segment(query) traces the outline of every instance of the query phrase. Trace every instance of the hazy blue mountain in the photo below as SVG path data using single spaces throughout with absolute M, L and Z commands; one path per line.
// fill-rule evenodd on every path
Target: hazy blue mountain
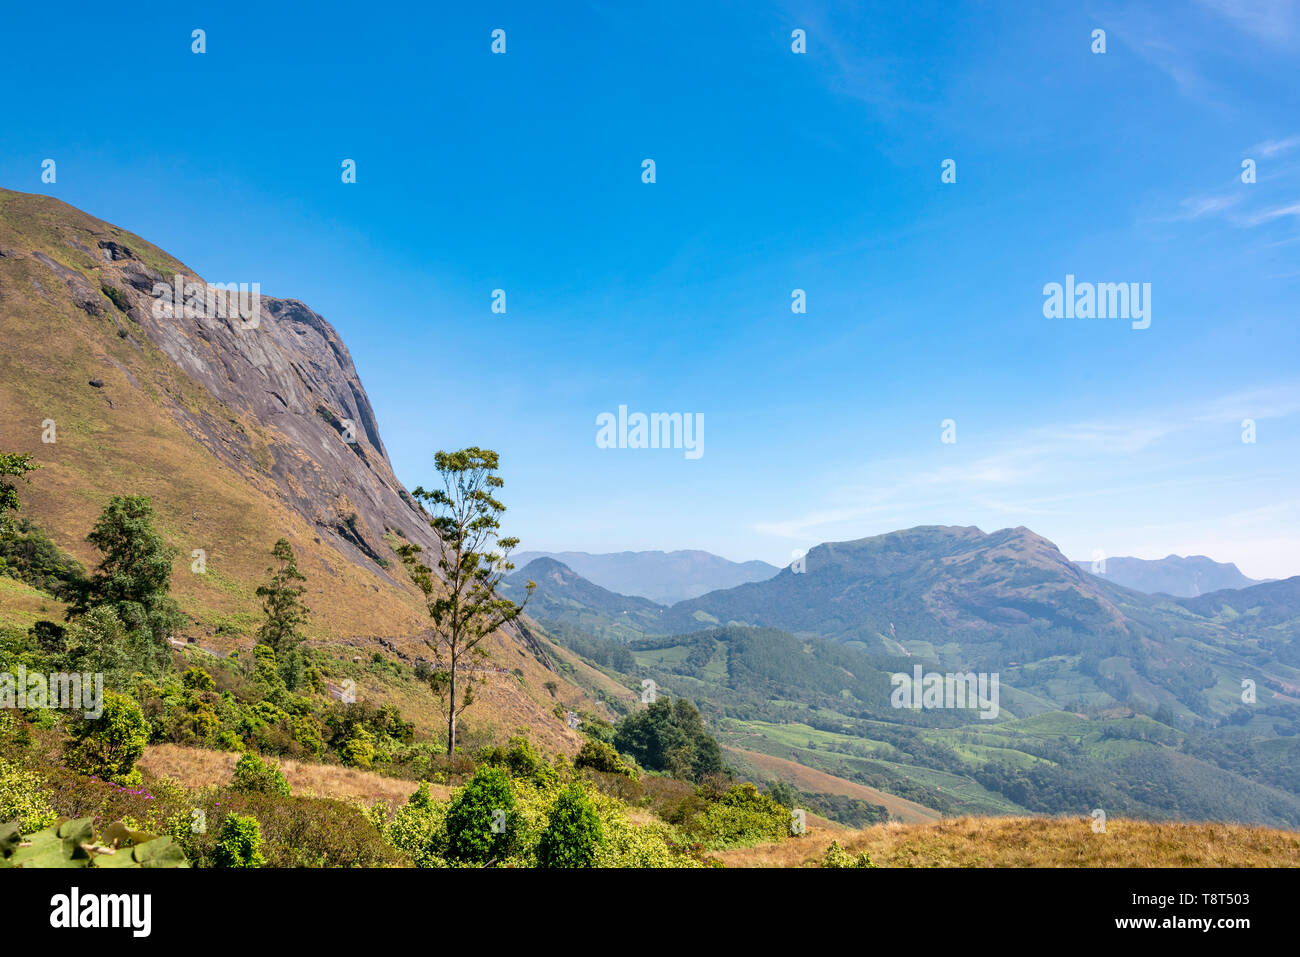
M 523 601 L 528 580 L 535 582 L 537 586 L 526 613 L 548 629 L 562 632 L 572 628 L 595 638 L 623 640 L 658 631 L 664 607 L 642 597 L 618 594 L 593 583 L 579 575 L 566 565 L 550 557 L 539 557 L 513 572 L 503 583 L 503 594 L 515 601 Z
M 1243 575 L 1234 564 L 1217 562 L 1205 556 L 1180 556 L 1172 554 L 1160 560 L 1147 560 L 1130 557 L 1106 558 L 1104 573 L 1096 573 L 1121 586 L 1146 593 L 1162 593 L 1178 597 L 1193 597 L 1223 589 L 1240 589 L 1263 583 Z M 1078 561 L 1077 565 L 1091 574 L 1092 562 Z
M 670 633 L 735 623 L 769 627 L 883 648 L 896 648 L 895 641 L 984 641 L 1022 627 L 1032 630 L 1067 629 L 1080 633 L 1123 633 L 1124 617 L 1098 580 L 1080 571 L 1051 542 L 1023 527 L 986 533 L 975 527 L 924 526 L 853 541 L 824 543 L 808 551 L 801 571 L 788 567 L 769 580 L 717 591 L 675 605 L 663 619 Z
M 761 561 L 733 562 L 708 552 L 697 550 L 668 551 L 634 551 L 598 554 L 582 552 L 524 552 L 515 554 L 514 561 L 520 567 L 536 558 L 548 557 L 563 563 L 589 581 L 613 592 L 646 598 L 663 605 L 669 605 L 716 590 L 771 578 L 780 569 Z

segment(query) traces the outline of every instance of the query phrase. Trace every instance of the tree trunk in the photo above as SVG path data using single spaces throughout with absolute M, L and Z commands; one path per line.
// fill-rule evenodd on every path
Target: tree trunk
M 454 657 L 451 663 L 451 670 L 449 694 L 448 739 L 448 745 L 447 752 L 449 767 L 454 756 L 456 736 L 456 714 L 457 692 L 456 662 Z

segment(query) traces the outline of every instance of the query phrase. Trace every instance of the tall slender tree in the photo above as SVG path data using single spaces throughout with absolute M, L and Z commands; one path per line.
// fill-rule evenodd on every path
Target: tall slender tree
M 432 637 L 425 639 L 440 665 L 431 678 L 431 688 L 442 698 L 447 719 L 447 752 L 449 760 L 455 753 L 458 716 L 473 702 L 473 669 L 488 657 L 480 642 L 520 615 L 536 585 L 529 581 L 523 605 L 496 595 L 501 579 L 515 566 L 507 560 L 519 539 L 500 536 L 500 516 L 506 508 L 494 495 L 505 483 L 496 473 L 499 457 L 494 451 L 472 447 L 452 452 L 437 451 L 434 462 L 444 487 L 429 492 L 418 486 L 411 495 L 431 509 L 429 525 L 439 540 L 437 574 L 421 560 L 421 546 L 406 542 L 396 550 L 418 588 L 422 591 L 433 624 Z
M 280 563 L 278 568 L 268 568 L 269 582 L 257 588 L 256 595 L 262 599 L 266 619 L 260 629 L 258 640 L 273 650 L 288 688 L 295 689 L 300 682 L 302 665 L 299 647 L 306 638 L 301 629 L 307 619 L 308 609 L 301 599 L 306 590 L 302 584 L 307 578 L 299 571 L 292 546 L 286 538 L 280 538 L 273 547 L 272 556 Z

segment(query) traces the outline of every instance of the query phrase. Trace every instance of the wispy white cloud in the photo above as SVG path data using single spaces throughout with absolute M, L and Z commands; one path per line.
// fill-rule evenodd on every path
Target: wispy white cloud
M 1300 216 L 1300 202 L 1262 211 L 1251 216 L 1248 221 L 1249 225 L 1254 226 L 1285 217 Z
M 1269 525 L 1296 519 L 1294 503 L 1263 501 L 1219 515 L 1198 511 L 1195 519 L 1169 523 L 1163 538 L 1155 526 L 1130 536 L 1126 522 L 1143 517 L 1143 504 L 1185 500 L 1230 505 L 1241 492 L 1243 477 L 1275 484 L 1285 479 L 1279 472 L 1262 470 L 1257 459 L 1240 458 L 1241 444 L 1218 439 L 1207 445 L 1196 437 L 1249 418 L 1261 423 L 1300 415 L 1300 385 L 1286 384 L 1245 390 L 1123 418 L 1086 420 L 1039 426 L 981 438 L 980 448 L 993 450 L 960 464 L 940 461 L 967 448 L 960 443 L 912 460 L 873 460 L 858 468 L 862 481 L 838 481 L 820 496 L 836 505 L 753 525 L 755 531 L 807 547 L 822 541 L 855 538 L 911 525 L 948 520 L 967 525 L 980 516 L 989 523 L 1040 525 L 1038 532 L 1060 529 L 1060 545 L 1069 554 L 1089 554 L 1088 549 L 1105 545 L 1108 554 L 1134 554 L 1139 546 L 1176 551 L 1195 541 L 1236 541 L 1224 528 L 1237 528 L 1237 545 L 1216 554 L 1249 557 L 1244 538 L 1270 539 L 1267 552 L 1254 557 L 1257 574 L 1275 574 L 1300 562 L 1300 550 L 1285 565 L 1279 548 L 1291 530 Z M 1138 510 L 1121 520 L 1124 509 Z
M 1292 0 L 1198 0 L 1200 6 L 1218 15 L 1250 36 L 1279 45 L 1287 45 L 1300 36 L 1300 6 Z
M 1246 155 L 1259 155 L 1270 158 L 1290 151 L 1300 145 L 1300 135 L 1294 135 L 1278 140 L 1266 140 L 1249 148 Z

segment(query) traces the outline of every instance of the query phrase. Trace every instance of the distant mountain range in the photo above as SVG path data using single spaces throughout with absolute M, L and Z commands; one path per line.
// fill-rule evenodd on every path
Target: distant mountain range
M 926 526 L 848 542 L 823 543 L 808 553 L 802 567 L 665 606 L 597 586 L 555 559 L 537 559 L 511 577 L 512 590 L 532 578 L 539 586 L 528 612 L 556 639 L 632 688 L 651 678 L 663 692 L 696 700 L 736 760 L 759 768 L 787 760 L 948 813 L 1066 813 L 1083 806 L 1117 807 L 1127 813 L 1300 824 L 1300 577 L 1184 598 L 1143 593 L 1086 572 L 1032 530 Z M 891 674 L 928 671 L 993 673 L 1000 677 L 1000 711 L 991 721 L 964 710 L 899 710 L 891 698 Z
M 665 607 L 639 596 L 618 594 L 589 581 L 561 562 L 549 557 L 538 557 L 514 572 L 503 582 L 502 593 L 516 601 L 523 601 L 527 582 L 532 581 L 538 586 L 527 607 L 528 614 L 550 630 L 562 630 L 568 627 L 597 638 L 623 641 L 658 631 Z
M 632 551 L 598 554 L 583 552 L 551 552 L 531 551 L 516 553 L 513 560 L 519 569 L 535 558 L 545 557 L 557 560 L 594 584 L 621 594 L 646 598 L 663 605 L 669 605 L 716 590 L 771 578 L 779 571 L 778 567 L 756 560 L 738 563 L 701 550 L 678 550 L 673 552 L 653 551 Z
M 950 668 L 1001 671 L 1010 695 L 1029 694 L 1011 707 L 1018 713 L 1127 704 L 1152 712 L 1162 707 L 1187 719 L 1215 719 L 1239 708 L 1241 679 L 1246 676 L 1291 700 L 1300 685 L 1300 611 L 1300 577 L 1192 598 L 1147 595 L 1085 572 L 1049 541 L 1023 526 L 986 533 L 975 527 L 925 526 L 854 541 L 819 544 L 807 554 L 801 570 L 790 567 L 765 580 L 712 591 L 665 608 L 597 586 L 554 559 L 516 571 L 513 585 L 534 577 L 540 588 L 528 612 L 544 624 L 604 639 L 680 635 L 729 626 L 762 627 L 845 645 L 868 654 L 935 663 Z
M 1192 597 L 1223 589 L 1237 589 L 1259 584 L 1272 579 L 1258 580 L 1247 578 L 1234 564 L 1217 562 L 1205 556 L 1180 556 L 1172 554 L 1163 559 L 1147 560 L 1129 557 L 1106 558 L 1103 569 L 1095 573 L 1121 586 L 1146 593 L 1161 593 L 1179 597 Z M 1094 563 L 1080 560 L 1077 565 L 1090 573 Z

